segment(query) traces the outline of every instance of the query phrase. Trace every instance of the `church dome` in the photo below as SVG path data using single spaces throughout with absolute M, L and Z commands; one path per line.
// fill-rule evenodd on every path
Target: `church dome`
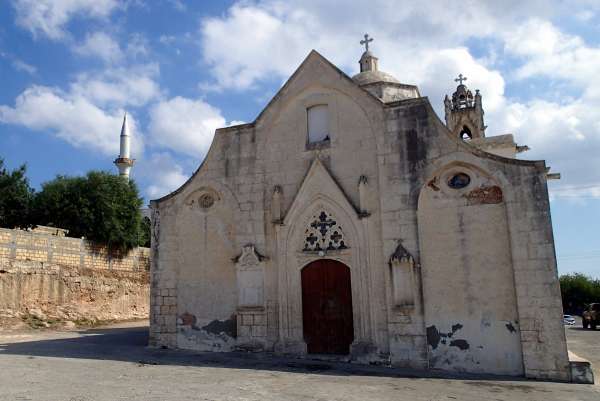
M 357 74 L 352 77 L 353 81 L 359 85 L 364 85 L 378 82 L 391 83 L 400 83 L 396 78 L 389 74 L 382 71 L 376 70 L 375 71 L 371 70 L 372 71 L 364 71 Z
M 359 60 L 360 72 L 353 77 L 354 82 L 361 86 L 373 83 L 392 83 L 397 84 L 401 83 L 396 78 L 389 74 L 378 70 L 378 60 L 369 49 L 369 44 L 373 39 L 369 39 L 367 34 L 365 34 L 365 40 L 361 41 L 360 43 L 365 45 L 366 49 Z

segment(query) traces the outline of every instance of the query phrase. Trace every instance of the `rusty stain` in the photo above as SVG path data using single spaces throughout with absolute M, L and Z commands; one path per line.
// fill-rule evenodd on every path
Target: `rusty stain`
M 437 177 L 434 177 L 433 179 L 429 181 L 427 185 L 435 191 L 439 191 L 441 189 L 436 185 Z
M 497 186 L 491 186 L 487 187 L 482 187 L 475 189 L 471 191 L 467 194 L 463 195 L 468 201 L 468 205 L 487 204 L 497 204 L 503 202 L 503 196 L 501 188 Z
M 194 326 L 195 325 L 197 320 L 195 315 L 185 312 L 185 313 L 180 316 L 180 317 L 182 321 L 182 325 L 190 326 Z

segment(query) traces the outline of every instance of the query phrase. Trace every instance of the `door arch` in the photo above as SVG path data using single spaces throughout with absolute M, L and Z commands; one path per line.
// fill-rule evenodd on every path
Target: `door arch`
M 350 269 L 343 263 L 328 259 L 322 259 L 312 262 L 303 268 L 301 272 L 302 293 L 303 329 L 304 339 L 307 345 L 307 352 L 315 354 L 349 354 L 350 346 L 354 339 L 354 332 L 352 303 L 351 276 Z

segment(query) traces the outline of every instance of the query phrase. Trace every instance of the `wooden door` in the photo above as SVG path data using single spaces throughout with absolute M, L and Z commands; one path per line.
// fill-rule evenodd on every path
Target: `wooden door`
M 307 344 L 308 353 L 331 354 L 348 354 L 354 337 L 350 269 L 342 263 L 332 260 L 322 259 L 309 264 L 301 271 L 304 339 Z

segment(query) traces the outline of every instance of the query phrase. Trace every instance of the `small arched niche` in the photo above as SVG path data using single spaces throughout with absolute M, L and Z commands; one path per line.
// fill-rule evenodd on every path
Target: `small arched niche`
M 472 132 L 468 126 L 464 125 L 463 126 L 459 134 L 459 138 L 465 141 L 469 141 L 473 139 L 473 137 Z

